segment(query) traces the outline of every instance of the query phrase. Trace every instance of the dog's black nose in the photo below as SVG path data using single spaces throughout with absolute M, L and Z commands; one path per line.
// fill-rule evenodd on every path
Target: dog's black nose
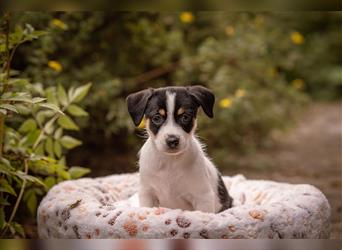
M 179 145 L 179 140 L 180 140 L 179 136 L 173 135 L 168 135 L 168 137 L 166 139 L 166 144 L 167 144 L 169 148 L 174 149 Z

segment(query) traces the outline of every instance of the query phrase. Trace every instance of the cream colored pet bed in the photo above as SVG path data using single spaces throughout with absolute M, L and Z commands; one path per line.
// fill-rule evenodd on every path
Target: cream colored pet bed
M 232 208 L 217 214 L 213 214 L 196 211 L 184 211 L 177 209 L 138 207 L 131 197 L 137 192 L 139 179 L 137 173 L 132 174 L 114 175 L 101 178 L 85 178 L 77 180 L 63 182 L 53 187 L 42 201 L 38 209 L 38 229 L 40 238 L 147 238 L 151 239 L 160 238 L 206 238 L 231 239 L 256 238 L 329 238 L 330 230 L 330 206 L 322 192 L 310 185 L 294 185 L 269 181 L 247 180 L 241 175 L 223 178 L 229 192 L 234 200 Z

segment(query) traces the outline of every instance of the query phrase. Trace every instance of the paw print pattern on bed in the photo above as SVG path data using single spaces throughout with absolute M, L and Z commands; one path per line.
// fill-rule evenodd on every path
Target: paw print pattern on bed
M 183 239 L 192 238 L 311 238 L 329 238 L 330 230 L 330 206 L 324 195 L 317 189 L 310 185 L 297 185 L 267 181 L 247 180 L 241 175 L 223 178 L 229 192 L 234 199 L 233 208 L 229 209 L 218 214 L 205 213 L 198 211 L 185 211 L 178 209 L 137 207 L 133 200 L 129 198 L 137 192 L 139 178 L 137 173 L 132 174 L 114 175 L 101 178 L 85 178 L 61 183 L 53 187 L 42 201 L 38 209 L 38 230 L 40 238 L 46 239 L 51 238 L 179 238 Z

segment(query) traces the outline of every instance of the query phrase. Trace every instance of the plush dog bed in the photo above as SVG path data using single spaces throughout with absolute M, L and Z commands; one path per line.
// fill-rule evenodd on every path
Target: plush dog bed
M 38 209 L 38 229 L 40 238 L 46 239 L 51 238 L 231 238 L 235 239 L 248 238 L 329 238 L 330 230 L 330 206 L 324 195 L 316 188 L 310 185 L 294 185 L 269 181 L 247 180 L 241 175 L 223 178 L 229 192 L 234 200 L 232 208 L 217 214 L 213 214 L 196 211 L 183 211 L 179 209 L 155 208 L 138 207 L 136 194 L 138 187 L 138 173 L 130 174 L 114 175 L 101 178 L 85 178 L 77 180 L 63 182 L 53 187 L 42 201 Z

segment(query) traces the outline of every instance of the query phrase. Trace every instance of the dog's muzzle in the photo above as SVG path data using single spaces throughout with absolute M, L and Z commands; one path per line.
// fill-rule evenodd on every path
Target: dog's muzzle
M 176 149 L 178 147 L 180 139 L 180 137 L 175 135 L 168 135 L 166 139 L 166 143 L 169 148 L 172 149 Z

